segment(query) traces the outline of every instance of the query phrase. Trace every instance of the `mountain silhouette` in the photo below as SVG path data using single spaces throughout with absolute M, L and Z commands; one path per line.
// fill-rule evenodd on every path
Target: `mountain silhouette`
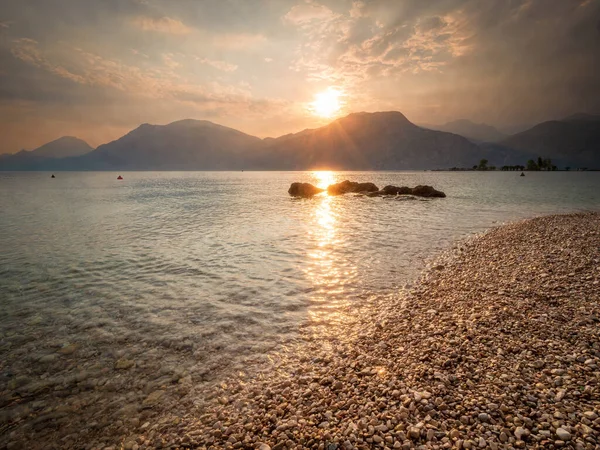
M 237 170 L 250 166 L 253 156 L 252 151 L 262 145 L 262 140 L 233 129 L 202 120 L 187 119 L 164 125 L 156 125 L 144 124 L 117 140 L 100 146 L 92 152 L 69 163 L 86 170 L 104 170 L 109 169 L 132 170 Z
M 600 117 L 586 114 L 577 114 L 561 120 L 543 122 L 525 131 L 512 136 L 499 143 L 504 146 L 512 149 L 524 151 L 546 158 L 551 158 L 555 164 L 562 166 L 600 168 Z
M 290 170 L 325 169 L 370 170 L 390 170 L 446 168 L 463 164 L 470 166 L 481 157 L 480 149 L 463 137 L 453 134 L 421 128 L 412 123 L 401 112 L 386 112 L 366 113 L 352 113 L 323 127 L 285 136 L 269 141 L 263 152 L 262 164 L 268 168 Z
M 454 120 L 443 125 L 423 125 L 424 127 L 436 130 L 448 132 L 460 135 L 475 142 L 496 142 L 507 137 L 508 136 L 494 127 L 483 123 L 475 123 L 466 119 Z
M 30 151 L 23 150 L 15 154 L 5 155 L 0 155 L 0 170 L 35 170 L 44 169 L 45 165 L 51 160 L 61 158 L 76 157 L 86 154 L 93 150 L 86 142 L 75 137 L 65 136 L 50 142 Z

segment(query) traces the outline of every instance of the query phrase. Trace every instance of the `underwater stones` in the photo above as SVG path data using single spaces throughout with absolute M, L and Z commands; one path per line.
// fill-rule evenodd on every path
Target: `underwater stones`
M 117 360 L 114 366 L 115 369 L 120 370 L 125 370 L 131 368 L 135 365 L 135 362 L 131 360 L 125 359 L 120 359 L 118 360 Z
M 156 390 L 149 394 L 143 402 L 143 405 L 153 405 L 159 402 L 163 396 L 164 396 L 165 392 L 164 390 Z
M 66 344 L 57 350 L 57 354 L 58 353 L 62 355 L 70 355 L 74 353 L 79 349 L 79 345 L 77 344 Z

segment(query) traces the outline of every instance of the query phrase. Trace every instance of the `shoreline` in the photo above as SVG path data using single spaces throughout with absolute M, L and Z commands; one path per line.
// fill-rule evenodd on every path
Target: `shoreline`
M 175 424 L 166 420 L 123 442 L 125 448 L 259 448 L 263 450 L 293 448 L 338 449 L 387 448 L 597 448 L 600 441 L 600 216 L 597 212 L 539 217 L 501 226 L 458 243 L 458 249 L 445 254 L 415 283 L 415 287 L 390 304 L 382 305 L 369 316 L 363 316 L 360 330 L 348 329 L 325 342 L 310 342 L 291 350 L 253 380 L 222 385 L 212 400 L 214 406 L 201 416 L 187 415 Z

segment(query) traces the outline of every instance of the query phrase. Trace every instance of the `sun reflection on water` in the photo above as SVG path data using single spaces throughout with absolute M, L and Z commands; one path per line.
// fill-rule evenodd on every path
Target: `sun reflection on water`
M 308 254 L 311 263 L 305 269 L 307 276 L 314 286 L 309 316 L 315 338 L 334 332 L 332 326 L 344 322 L 346 315 L 345 310 L 349 301 L 346 290 L 348 282 L 355 276 L 356 266 L 343 257 L 348 243 L 344 241 L 345 234 L 340 230 L 339 215 L 344 212 L 339 209 L 348 206 L 338 198 L 326 195 L 320 195 L 314 198 L 314 209 L 312 215 L 312 224 L 309 228 L 309 245 Z M 317 171 L 312 173 L 314 184 L 323 189 L 336 182 L 336 173 L 331 171 Z
M 316 171 L 311 174 L 316 178 L 316 186 L 320 188 L 325 189 L 330 185 L 335 183 L 336 178 L 334 172 L 330 171 Z

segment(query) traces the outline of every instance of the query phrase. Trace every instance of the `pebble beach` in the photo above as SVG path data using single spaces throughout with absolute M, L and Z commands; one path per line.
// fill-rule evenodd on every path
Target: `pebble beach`
M 328 450 L 347 449 L 553 448 L 600 449 L 600 214 L 585 213 L 542 217 L 502 226 L 459 242 L 432 261 L 413 287 L 362 306 L 357 305 L 332 328 L 302 326 L 298 342 L 280 348 L 246 371 L 230 375 L 196 397 L 192 396 L 194 380 L 183 370 L 177 377 L 165 376 L 148 392 L 141 411 L 122 401 L 119 417 L 75 440 L 58 440 L 54 434 L 39 435 L 41 428 L 5 422 L 0 448 L 47 448 L 126 449 L 183 448 L 279 450 L 308 448 Z M 184 391 L 179 402 L 170 393 Z
M 461 242 L 433 263 L 413 289 L 361 316 L 360 322 L 348 323 L 348 332 L 318 339 L 307 337 L 305 343 L 274 358 L 272 365 L 250 380 L 232 380 L 219 386 L 205 412 L 177 418 L 166 417 L 122 443 L 125 448 L 254 448 L 262 450 L 301 449 L 394 449 L 559 448 L 600 449 L 600 215 L 590 213 L 543 217 L 503 226 Z

